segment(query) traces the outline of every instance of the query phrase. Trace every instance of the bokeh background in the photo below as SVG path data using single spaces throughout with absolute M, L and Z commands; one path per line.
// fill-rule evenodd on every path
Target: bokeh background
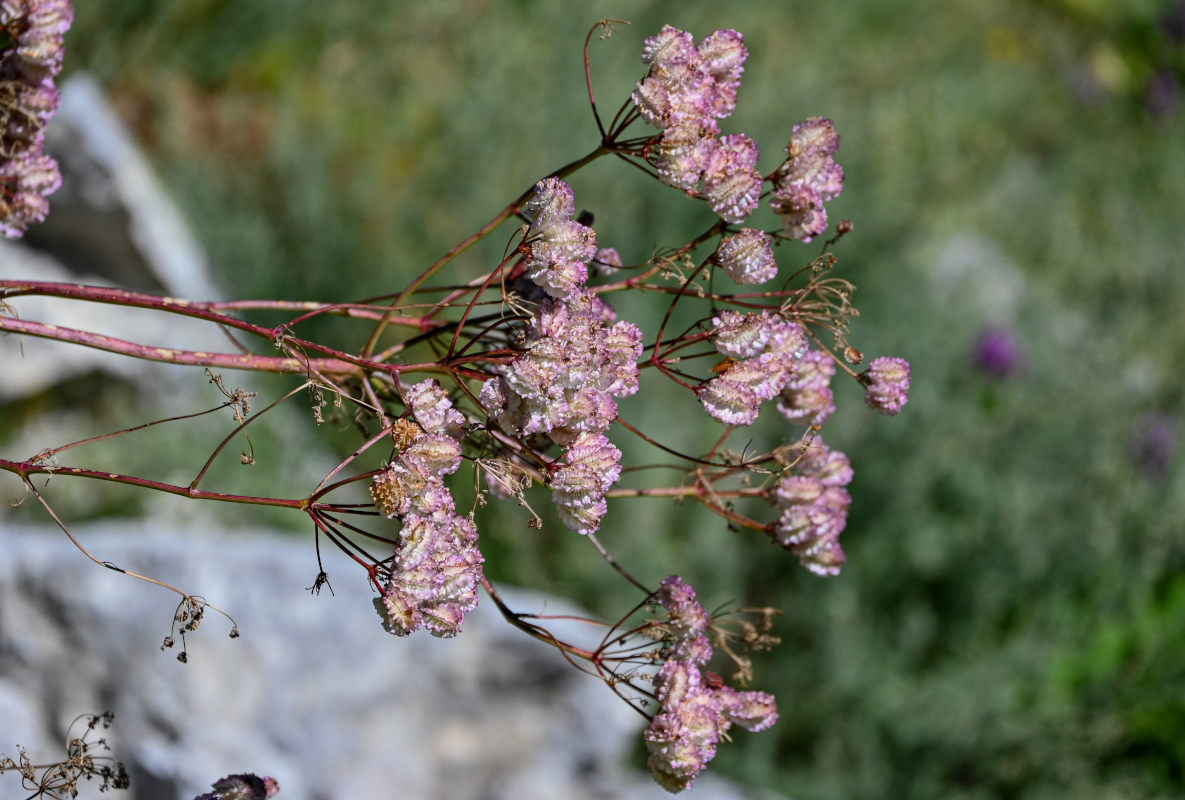
M 743 31 L 751 52 L 737 112 L 722 128 L 756 138 L 768 173 L 795 122 L 814 114 L 835 119 L 848 183 L 829 213 L 854 220 L 855 230 L 838 245 L 839 273 L 859 285 L 854 344 L 869 355 L 905 355 L 913 364 L 913 397 L 901 417 L 885 419 L 864 409 L 857 385 L 838 386 L 839 412 L 824 430 L 831 445 L 848 452 L 856 470 L 843 576 L 820 580 L 762 538 L 725 531 L 719 519 L 695 506 L 626 499 L 611 507 L 601 540 L 649 584 L 678 571 L 709 602 L 779 606 L 781 647 L 758 658 L 754 687 L 776 692 L 784 715 L 774 730 L 725 745 L 712 768 L 798 798 L 1167 798 L 1185 795 L 1185 485 L 1175 447 L 1181 434 L 1185 353 L 1185 121 L 1180 108 L 1185 66 L 1185 4 L 1177 0 L 853 0 L 849 2 L 546 2 L 518 1 L 96 0 L 79 4 L 66 67 L 98 75 L 197 231 L 229 296 L 345 300 L 390 293 L 542 175 L 594 148 L 597 136 L 585 99 L 580 45 L 601 16 L 633 22 L 591 49 L 598 99 L 611 114 L 642 76 L 640 41 L 667 22 L 702 37 L 722 26 Z M 563 594 L 613 619 L 636 601 L 631 589 L 558 522 L 531 531 L 519 510 L 488 508 L 482 527 L 488 572 L 496 579 Z M 709 212 L 609 158 L 572 178 L 578 203 L 595 213 L 599 240 L 635 262 L 702 229 Z M 719 427 L 687 405 L 689 425 L 672 427 L 670 401 L 645 389 L 622 405 L 622 415 L 676 448 L 702 449 Z M 262 483 L 308 446 L 274 430 L 258 434 Z M 117 494 L 77 509 L 98 516 L 135 512 L 137 499 Z M 500 256 L 503 237 L 461 262 L 475 273 Z M 817 254 L 817 244 L 780 248 L 779 262 L 796 267 Z M 775 411 L 753 435 L 770 444 L 780 433 Z M 643 300 L 618 306 L 632 318 L 647 313 Z M 636 446 L 627 458 L 643 464 L 659 455 Z M 355 445 L 345 430 L 334 445 L 347 453 Z

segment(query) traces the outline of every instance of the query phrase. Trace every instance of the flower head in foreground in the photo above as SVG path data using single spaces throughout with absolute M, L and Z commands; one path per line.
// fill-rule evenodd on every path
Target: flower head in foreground
M 714 756 L 719 739 L 735 724 L 753 732 L 766 730 L 777 721 L 778 714 L 773 696 L 763 692 L 737 690 L 702 672 L 701 668 L 712 656 L 712 647 L 705 634 L 710 620 L 708 613 L 698 602 L 693 588 L 676 575 L 664 580 L 654 600 L 667 611 L 666 631 L 669 656 L 653 679 L 654 695 L 660 705 L 644 734 L 648 752 L 647 769 L 662 788 L 674 794 L 690 788 L 696 777 Z
M 820 426 L 828 420 L 836 409 L 831 381 L 836 371 L 835 361 L 829 353 L 821 350 L 810 349 L 799 362 L 797 372 L 784 388 L 779 399 L 778 408 L 789 420 L 809 426 Z
M 895 357 L 882 357 L 874 360 L 862 378 L 867 390 L 865 399 L 867 406 L 887 415 L 897 415 L 908 401 L 911 372 L 909 362 L 904 359 Z
M 621 452 L 602 433 L 581 431 L 564 456 L 567 463 L 556 469 L 551 481 L 554 501 L 562 521 L 571 529 L 584 534 L 595 532 L 607 509 L 605 494 L 621 474 Z
M 270 777 L 262 777 L 252 774 L 238 774 L 228 776 L 217 781 L 212 784 L 213 791 L 197 796 L 193 800 L 265 800 L 276 795 L 281 790 L 275 779 Z
M 794 377 L 803 356 L 807 351 L 805 333 L 797 323 L 766 315 L 742 315 L 736 312 L 725 311 L 713 319 L 717 350 L 730 358 L 720 373 L 700 388 L 699 399 L 711 416 L 728 425 L 749 425 L 756 421 L 761 404 L 777 396 Z M 736 355 L 749 354 L 741 360 L 736 360 Z
M 783 236 L 808 242 L 826 230 L 828 222 L 824 203 L 833 199 L 842 192 L 844 177 L 843 168 L 832 158 L 839 146 L 839 137 L 831 120 L 820 117 L 812 117 L 794 126 L 790 141 L 786 147 L 787 159 L 776 172 L 774 180 L 775 189 L 770 205 L 783 219 Z
M 57 163 L 43 152 L 45 126 L 58 108 L 60 97 L 54 81 L 61 68 L 64 51 L 64 34 L 73 22 L 73 9 L 69 0 L 1 0 L 0 5 L 0 28 L 12 42 L 0 52 L 0 229 L 9 238 L 22 236 L 29 224 L 41 221 L 48 211 L 47 197 L 59 188 L 61 181 Z
M 837 575 L 847 558 L 839 542 L 839 537 L 846 525 L 851 498 L 846 489 L 853 475 L 849 460 L 842 452 L 830 450 L 821 437 L 817 436 L 797 461 L 794 472 L 783 475 L 773 489 L 774 500 L 783 511 L 776 527 L 777 542 L 798 556 L 803 566 L 820 575 Z
M 577 285 L 568 295 L 542 300 L 526 332 L 525 351 L 507 366 L 496 369 L 497 375 L 484 383 L 479 396 L 483 406 L 505 431 L 517 435 L 545 433 L 560 444 L 570 444 L 580 431 L 605 431 L 617 415 L 616 397 L 628 396 L 638 391 L 638 360 L 642 351 L 642 331 L 630 321 L 617 321 L 613 310 L 592 291 Z
M 377 512 L 389 518 L 398 517 L 402 523 L 388 580 L 375 604 L 387 631 L 403 636 L 423 627 L 439 637 L 455 636 L 467 612 L 476 607 L 483 560 L 477 546 L 477 531 L 471 520 L 456 513 L 454 498 L 442 479 L 461 465 L 460 423 L 464 420 L 435 380 L 426 380 L 404 390 L 408 407 L 422 423 L 395 425 L 401 450 L 371 481 L 371 493 Z
M 771 239 L 764 231 L 745 228 L 735 235 L 724 239 L 717 250 L 716 257 L 719 263 L 736 283 L 744 285 L 755 285 L 765 283 L 777 276 L 777 265 L 771 246 Z
M 716 213 L 729 222 L 740 224 L 758 205 L 763 179 L 756 167 L 760 152 L 751 138 L 743 134 L 719 136 L 718 119 L 726 118 L 735 110 L 738 88 L 748 54 L 742 35 L 734 30 L 718 30 L 696 46 L 690 34 L 667 25 L 659 33 L 645 40 L 642 61 L 651 69 L 631 97 L 644 120 L 664 131 L 654 149 L 654 165 L 662 182 L 695 194 L 703 181 L 702 195 Z

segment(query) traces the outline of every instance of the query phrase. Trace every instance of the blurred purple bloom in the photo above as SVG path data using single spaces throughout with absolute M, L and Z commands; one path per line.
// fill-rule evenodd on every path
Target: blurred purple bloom
M 1156 118 L 1161 119 L 1174 115 L 1179 109 L 1181 105 L 1181 88 L 1175 75 L 1169 69 L 1160 69 L 1151 76 L 1148 82 L 1145 98 L 1145 106 L 1149 114 Z
M 1179 422 L 1175 417 L 1159 412 L 1146 414 L 1140 421 L 1131 445 L 1131 458 L 1137 469 L 1153 482 L 1160 482 L 1166 478 L 1171 467 L 1180 432 Z
M 973 349 L 973 362 L 978 369 L 994 377 L 1007 378 L 1016 372 L 1021 364 L 1022 356 L 1019 342 L 1011 330 L 998 326 L 992 326 L 982 331 L 976 340 Z

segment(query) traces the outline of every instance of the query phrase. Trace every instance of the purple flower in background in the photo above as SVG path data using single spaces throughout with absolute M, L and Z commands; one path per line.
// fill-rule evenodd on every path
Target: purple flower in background
M 983 330 L 977 338 L 973 348 L 973 361 L 976 367 L 983 372 L 998 378 L 1007 378 L 1016 372 L 1021 365 L 1022 357 L 1019 341 L 1010 329 L 999 326 L 993 326 Z
M 1181 88 L 1174 73 L 1166 69 L 1160 69 L 1153 74 L 1148 81 L 1145 98 L 1145 106 L 1149 114 L 1159 119 L 1170 117 L 1178 111 L 1181 105 Z
M 1160 482 L 1166 478 L 1171 467 L 1180 432 L 1179 421 L 1173 416 L 1160 412 L 1155 412 L 1146 415 L 1141 419 L 1132 441 L 1130 450 L 1132 461 L 1139 471 L 1151 482 Z

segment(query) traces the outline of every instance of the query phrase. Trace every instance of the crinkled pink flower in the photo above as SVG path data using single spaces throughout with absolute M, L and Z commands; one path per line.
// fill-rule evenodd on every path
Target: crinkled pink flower
M 773 498 L 783 512 L 776 525 L 775 533 L 778 543 L 795 553 L 806 568 L 820 575 L 837 575 L 846 558 L 838 539 L 846 525 L 851 498 L 846 488 L 852 477 L 850 462 L 842 452 L 831 450 L 817 435 L 794 465 L 795 472 L 783 475 L 774 487 Z
M 607 508 L 605 494 L 621 474 L 621 451 L 609 442 L 608 438 L 600 433 L 584 431 L 577 434 L 564 457 L 565 463 L 553 472 L 550 483 L 553 500 L 564 524 L 580 534 L 595 533 Z
M 64 34 L 73 21 L 73 8 L 68 0 L 5 0 L 0 3 L 0 28 L 12 42 L 0 52 L 0 230 L 9 238 L 21 237 L 29 225 L 43 220 L 48 211 L 47 197 L 60 187 L 61 179 L 57 163 L 44 153 L 44 128 L 58 108 L 60 96 L 53 80 L 61 68 L 64 51 Z
M 842 168 L 832 157 L 840 145 L 831 120 L 819 117 L 813 117 L 794 126 L 790 141 L 786 148 L 787 158 L 775 174 L 774 184 L 775 189 L 770 205 L 783 219 L 785 237 L 806 242 L 821 234 L 827 227 L 827 215 L 824 203 L 837 197 L 843 189 L 844 173 Z
M 757 420 L 762 399 L 753 388 L 744 382 L 730 380 L 722 374 L 708 381 L 699 393 L 699 400 L 712 417 L 728 425 L 740 426 L 753 424 Z
M 772 329 L 771 320 L 768 314 L 747 314 L 730 310 L 723 310 L 712 321 L 714 327 L 713 338 L 717 350 L 724 355 L 738 359 L 753 357 L 763 353 L 770 340 Z
M 590 265 L 592 267 L 601 274 L 607 276 L 614 274 L 623 266 L 623 261 L 618 251 L 614 248 L 600 248 L 596 252 Z
M 415 419 L 426 433 L 442 433 L 460 439 L 464 435 L 463 428 L 466 421 L 463 415 L 454 409 L 448 395 L 435 379 L 427 379 L 404 390 L 404 398 Z
M 667 610 L 668 616 L 666 626 L 668 632 L 678 641 L 694 639 L 703 635 L 707 630 L 710 620 L 709 614 L 698 601 L 694 588 L 680 577 L 676 575 L 671 575 L 664 579 L 655 597 L 656 602 Z
M 834 359 L 828 354 L 820 350 L 809 350 L 798 362 L 797 371 L 781 392 L 778 408 L 789 420 L 811 426 L 822 425 L 835 411 L 834 398 L 830 383 L 836 369 Z
M 570 187 L 559 178 L 547 178 L 538 183 L 534 194 L 524 210 L 525 215 L 532 220 L 529 231 L 525 269 L 527 277 L 552 297 L 564 299 L 573 296 L 584 284 L 589 276 L 587 263 L 597 252 L 595 233 L 593 229 L 570 219 L 575 211 L 574 199 Z
M 637 391 L 638 359 L 642 350 L 641 331 L 632 322 L 615 321 L 609 307 L 589 290 L 580 290 L 564 301 L 544 300 L 529 327 L 525 352 L 483 386 L 478 400 L 505 430 L 518 436 L 545 432 L 562 445 L 570 442 L 581 431 L 601 431 L 607 429 L 617 415 L 615 397 L 627 396 Z
M 737 224 L 742 223 L 758 206 L 764 179 L 757 169 L 758 147 L 746 134 L 722 136 L 719 146 L 713 152 L 704 169 L 704 188 L 702 193 L 715 213 L 719 214 L 724 220 Z
M 867 405 L 883 414 L 890 415 L 899 414 L 908 401 L 908 394 L 910 386 L 911 370 L 909 362 L 904 359 L 895 357 L 881 357 L 873 361 L 863 378 L 867 390 L 865 400 Z
M 713 119 L 689 118 L 667 128 L 655 149 L 655 165 L 660 179 L 672 187 L 694 192 L 710 163 L 719 143 L 716 137 L 719 131 Z
M 777 275 L 777 265 L 772 249 L 770 236 L 761 230 L 745 228 L 733 236 L 724 238 L 717 250 L 716 257 L 718 262 L 736 283 L 744 285 L 758 285 L 772 280 Z

